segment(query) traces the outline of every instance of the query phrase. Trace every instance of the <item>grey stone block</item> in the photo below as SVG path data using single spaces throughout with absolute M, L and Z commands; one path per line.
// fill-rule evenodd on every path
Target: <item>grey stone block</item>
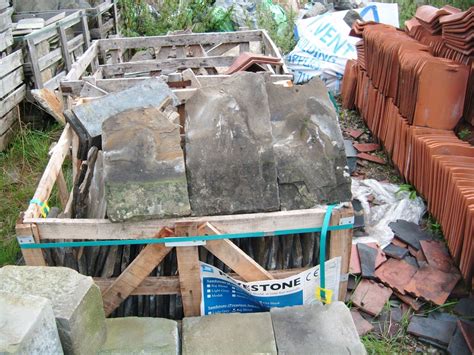
M 279 308 L 274 308 L 270 311 L 279 355 L 280 354 L 366 354 L 366 350 L 360 340 L 354 323 L 349 310 L 342 302 L 336 302 L 324 306 L 319 304 Z
M 231 314 L 219 314 L 202 317 L 183 318 L 182 351 L 184 355 L 217 354 L 277 354 L 277 352 L 270 313 L 248 313 L 244 314 L 236 313 Z
M 43 297 L 21 294 L 0 291 L 0 354 L 63 354 L 51 303 L 49 300 Z
M 313 78 L 308 84 L 287 87 L 276 85 L 268 80 L 266 86 L 271 116 L 272 133 L 274 138 L 273 147 L 277 167 L 281 209 L 286 210 L 311 208 L 319 204 L 351 201 L 351 180 L 346 167 L 347 163 L 344 143 L 336 112 L 330 100 L 323 82 L 318 78 Z
M 191 211 L 189 201 L 183 151 L 180 144 L 180 129 L 178 123 L 171 118 L 178 119 L 178 114 L 171 114 L 170 118 L 156 108 L 143 108 L 124 112 L 107 119 L 102 126 L 103 130 L 104 174 L 105 181 L 108 218 L 113 221 L 121 221 L 135 219 L 173 217 L 189 215 Z
M 191 207 L 194 214 L 201 215 L 227 214 L 279 210 L 279 204 L 277 180 L 274 153 L 273 155 L 270 116 L 264 76 L 252 73 L 238 73 L 216 85 L 199 89 L 186 103 L 186 165 Z
M 106 319 L 107 339 L 99 354 L 113 354 L 117 355 L 136 354 L 179 354 L 179 348 L 180 346 L 177 322 L 172 320 L 160 318 L 149 318 L 127 317 L 125 318 L 116 318 Z
M 105 318 L 100 290 L 94 283 L 91 277 L 84 276 L 71 269 L 62 267 L 6 266 L 0 269 L 0 291 L 11 292 L 21 294 L 29 294 L 46 298 L 51 301 L 62 346 L 65 353 L 72 354 L 92 354 L 97 352 L 105 341 Z

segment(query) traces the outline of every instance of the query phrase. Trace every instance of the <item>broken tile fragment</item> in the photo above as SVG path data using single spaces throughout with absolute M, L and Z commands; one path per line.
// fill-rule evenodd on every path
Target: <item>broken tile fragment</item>
M 400 247 L 392 243 L 383 249 L 384 253 L 388 256 L 399 260 L 404 258 L 409 252 L 409 250 L 405 248 Z
M 357 243 L 357 249 L 359 256 L 361 268 L 361 273 L 362 277 L 367 278 L 375 278 L 375 262 L 377 254 L 377 250 L 367 245 L 362 243 Z
M 360 160 L 361 159 L 373 162 L 378 164 L 382 164 L 382 165 L 386 164 L 386 161 L 384 159 L 377 156 L 366 153 L 358 153 L 357 156 Z
M 474 354 L 474 323 L 462 320 L 459 320 L 457 324 L 461 330 L 461 331 L 468 346 L 470 351 Z
M 405 286 L 405 291 L 410 293 L 416 296 L 432 302 L 438 305 L 444 304 L 452 290 L 460 279 L 460 275 L 458 274 L 445 273 L 429 265 L 420 267 L 409 283 Z
M 448 345 L 455 330 L 456 325 L 452 322 L 448 321 L 438 320 L 417 316 L 413 316 L 411 319 L 407 331 L 407 332 L 416 336 L 425 338 L 433 340 L 443 345 Z
M 448 273 L 451 272 L 457 272 L 457 268 L 456 268 L 447 248 L 443 243 L 439 241 L 429 240 L 421 240 L 420 243 L 423 253 L 428 264 L 440 270 Z
M 200 88 L 186 103 L 186 117 L 185 132 L 186 138 L 185 155 L 189 195 L 193 215 L 209 215 L 275 211 L 280 209 L 276 164 L 272 142 L 273 141 L 267 93 L 263 76 L 251 73 L 242 72 L 232 76 L 217 85 Z
M 390 227 L 397 238 L 403 242 L 411 246 L 416 250 L 419 250 L 421 247 L 419 240 L 431 240 L 432 236 L 427 232 L 422 230 L 420 226 L 414 223 L 399 219 L 395 222 L 388 223 Z
M 409 282 L 413 276 L 417 272 L 417 268 L 416 268 L 404 261 L 391 258 L 381 265 L 375 272 L 375 276 L 383 283 L 387 285 L 401 294 L 405 294 L 404 288 Z
M 410 255 L 406 255 L 408 256 L 405 256 L 403 260 L 410 264 L 411 265 L 418 268 L 419 266 L 418 262 L 417 262 L 416 258 Z
M 449 354 L 458 355 L 471 355 L 472 353 L 469 349 L 468 345 L 461 330 L 459 326 L 456 326 L 456 329 L 452 337 L 448 347 L 447 349 L 449 353 Z
M 362 317 L 360 313 L 356 310 L 351 310 L 351 315 L 356 327 L 359 336 L 361 336 L 365 335 L 370 332 L 375 328 L 372 324 Z
M 379 144 L 371 143 L 355 143 L 353 145 L 356 150 L 362 153 L 366 153 L 376 151 L 380 149 L 380 145 Z
M 376 316 L 381 312 L 384 306 L 389 299 L 392 294 L 392 290 L 382 285 L 371 280 L 363 279 L 361 281 L 352 295 L 351 299 L 354 305 L 361 309 L 363 311 L 371 315 Z
M 426 263 L 426 259 L 424 255 L 422 250 L 417 250 L 411 246 L 409 244 L 408 249 L 410 254 L 415 257 L 419 265 L 421 266 L 420 263 Z
M 346 131 L 352 138 L 357 139 L 365 132 L 355 129 L 347 129 Z
M 391 243 L 396 246 L 403 248 L 407 248 L 408 245 L 397 238 L 393 238 Z
M 359 275 L 361 272 L 361 268 L 359 254 L 357 248 L 358 243 L 356 244 L 352 244 L 351 256 L 349 272 L 354 275 Z M 365 245 L 375 249 L 377 253 L 375 261 L 375 269 L 387 260 L 385 253 L 380 249 L 376 243 L 362 243 Z
M 422 307 L 424 303 L 420 300 L 415 298 L 411 296 L 406 294 L 402 295 L 402 294 L 395 292 L 395 295 L 407 305 L 411 307 L 413 310 L 417 311 Z
M 464 317 L 467 317 L 474 318 L 474 300 L 473 296 L 468 298 L 463 298 L 459 300 L 454 309 L 455 313 Z

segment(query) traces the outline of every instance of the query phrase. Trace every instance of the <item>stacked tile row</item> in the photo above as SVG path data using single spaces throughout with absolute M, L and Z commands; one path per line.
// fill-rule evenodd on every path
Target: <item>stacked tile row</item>
M 364 38 L 356 48 L 363 47 L 363 57 L 347 63 L 343 84 L 343 103 L 346 108 L 357 108 L 371 131 L 380 140 L 395 166 L 408 182 L 413 185 L 427 201 L 429 210 L 441 224 L 451 254 L 460 267 L 463 276 L 469 283 L 473 276 L 474 266 L 474 147 L 458 139 L 452 130 L 461 118 L 469 71 L 467 66 L 448 59 L 434 57 L 430 52 L 429 46 L 422 44 L 400 31 L 390 26 L 375 24 L 359 24 L 357 29 L 355 25 L 352 31 Z

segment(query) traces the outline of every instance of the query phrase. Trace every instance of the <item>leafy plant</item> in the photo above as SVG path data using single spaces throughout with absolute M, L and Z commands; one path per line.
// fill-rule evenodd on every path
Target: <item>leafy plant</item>
M 409 199 L 412 200 L 416 199 L 417 195 L 417 193 L 415 189 L 412 185 L 408 184 L 401 184 L 399 189 L 396 193 L 396 195 L 398 195 L 403 192 L 408 192 L 409 196 Z
M 471 132 L 469 129 L 465 128 L 458 132 L 458 137 L 462 140 L 466 140 L 470 138 L 472 133 Z
M 427 226 L 428 228 L 433 234 L 442 235 L 442 228 L 440 223 L 436 221 L 436 219 L 430 214 L 427 221 Z

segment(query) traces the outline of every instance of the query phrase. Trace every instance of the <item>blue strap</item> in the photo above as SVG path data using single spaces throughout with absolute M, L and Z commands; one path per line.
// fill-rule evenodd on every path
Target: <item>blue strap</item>
M 320 287 L 321 293 L 320 297 L 322 300 L 326 300 L 325 283 L 325 274 L 326 244 L 327 234 L 328 230 L 331 230 L 331 227 L 329 227 L 330 219 L 335 205 L 328 205 L 325 216 L 323 222 L 321 233 L 320 242 Z
M 156 239 L 135 239 L 113 240 L 86 241 L 74 242 L 33 243 L 31 244 L 20 244 L 20 248 L 25 249 L 47 249 L 52 248 L 75 247 L 109 246 L 128 245 L 156 244 L 169 243 L 175 243 L 195 241 L 220 240 L 225 239 L 250 238 L 270 236 L 279 236 L 304 233 L 323 232 L 323 227 L 315 227 L 313 228 L 294 229 L 284 230 L 279 230 L 272 232 L 261 232 L 239 233 L 212 235 L 207 235 L 184 237 L 181 236 Z M 349 224 L 333 226 L 328 226 L 329 221 L 325 225 L 326 232 L 353 228 L 353 224 Z M 335 206 L 330 206 L 331 210 Z M 330 216 L 329 213 L 328 221 Z

